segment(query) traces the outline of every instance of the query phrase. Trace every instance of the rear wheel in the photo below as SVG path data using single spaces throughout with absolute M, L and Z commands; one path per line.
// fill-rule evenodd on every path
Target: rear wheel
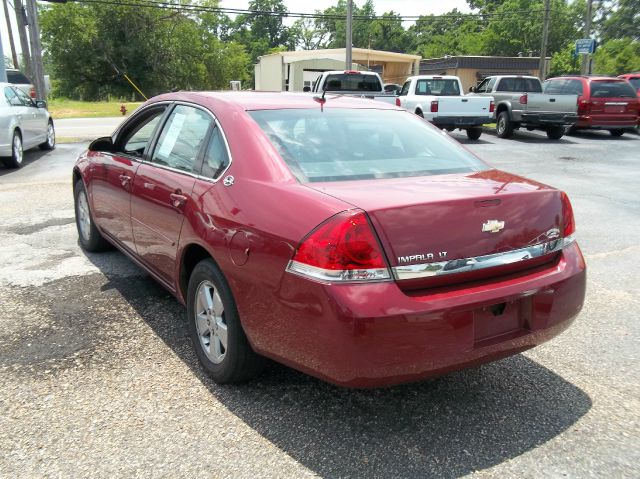
M 546 129 L 546 133 L 549 139 L 556 140 L 560 140 L 563 136 L 565 131 L 564 127 L 560 126 L 552 126 L 554 127 L 549 127 Z
M 74 186 L 75 216 L 79 239 L 80 244 L 83 249 L 90 252 L 95 252 L 102 251 L 109 248 L 110 244 L 106 241 L 97 228 L 93 219 L 90 209 L 87 194 L 82 180 L 78 180 Z
M 56 141 L 54 125 L 52 120 L 49 120 L 47 128 L 47 137 L 46 141 L 40 144 L 39 148 L 43 150 L 51 150 L 55 148 L 55 141 Z
M 15 130 L 12 137 L 12 151 L 11 156 L 6 158 L 2 158 L 3 164 L 8 168 L 20 168 L 23 163 L 23 155 L 24 155 L 21 135 L 19 131 Z
M 189 281 L 187 299 L 188 326 L 193 345 L 201 364 L 214 381 L 221 384 L 244 382 L 257 376 L 263 370 L 265 359 L 253 351 L 242 328 L 234 299 L 224 277 L 212 259 L 206 259 L 196 264 Z
M 612 129 L 614 130 L 610 130 L 610 134 L 615 137 L 619 137 L 623 135 L 625 131 L 626 130 L 620 129 Z
M 474 128 L 470 128 L 466 129 L 466 133 L 468 138 L 471 140 L 478 140 L 480 137 L 482 133 L 482 128 L 478 127 L 472 127 Z
M 502 111 L 498 116 L 496 127 L 496 132 L 498 137 L 503 138 L 510 138 L 513 134 L 513 125 L 509 117 L 509 113 L 506 111 Z

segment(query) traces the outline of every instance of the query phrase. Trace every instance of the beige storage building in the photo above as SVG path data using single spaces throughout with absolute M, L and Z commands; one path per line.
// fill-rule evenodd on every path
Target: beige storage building
M 419 73 L 427 75 L 454 75 L 459 76 L 466 92 L 472 86 L 476 86 L 480 81 L 488 76 L 513 74 L 538 76 L 539 70 L 539 57 L 508 57 L 486 56 L 450 56 L 442 58 L 425 59 L 420 62 Z M 547 68 L 551 59 L 547 56 L 546 62 Z
M 259 61 L 255 66 L 255 89 L 265 91 L 303 91 L 304 86 L 310 86 L 317 77 L 324 71 L 345 69 L 346 49 L 329 49 L 280 52 L 259 57 Z M 352 53 L 353 64 L 350 69 L 357 70 L 369 70 L 378 72 L 386 83 L 397 83 L 402 84 L 406 78 L 419 72 L 421 56 L 367 49 L 353 48 Z

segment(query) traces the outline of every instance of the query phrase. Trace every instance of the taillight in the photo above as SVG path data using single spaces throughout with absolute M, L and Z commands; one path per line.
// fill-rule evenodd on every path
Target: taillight
M 326 281 L 354 281 L 387 280 L 391 278 L 390 272 L 380 246 L 364 212 L 360 210 L 351 210 L 334 216 L 317 227 L 300 244 L 293 258 L 287 266 L 287 271 L 313 278 Z
M 519 99 L 519 103 L 525 105 L 528 103 L 528 96 L 525 92 L 525 94 L 521 95 Z
M 438 112 L 438 102 L 439 101 L 435 100 L 431 102 L 430 111 L 433 113 Z
M 396 106 L 400 107 L 401 106 L 401 102 L 399 97 L 395 99 L 395 102 Z
M 578 103 L 578 115 L 588 115 L 590 110 L 590 102 L 587 100 L 579 100 Z
M 491 100 L 489 108 L 489 112 L 493 113 L 495 110 L 495 103 L 496 102 L 492 101 Z
M 573 241 L 573 236 L 576 230 L 575 225 L 574 215 L 571 203 L 566 193 L 562 192 L 561 194 L 562 210 L 563 237 L 566 245 L 569 242 Z
M 34 87 L 31 87 L 30 90 L 30 97 L 33 99 L 37 98 L 36 97 L 36 91 Z

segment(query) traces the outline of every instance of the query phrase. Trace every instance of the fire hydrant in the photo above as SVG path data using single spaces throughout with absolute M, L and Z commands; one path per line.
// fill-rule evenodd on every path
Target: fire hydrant
M 125 104 L 121 104 L 120 109 L 120 111 L 123 116 L 126 115 L 127 111 Z

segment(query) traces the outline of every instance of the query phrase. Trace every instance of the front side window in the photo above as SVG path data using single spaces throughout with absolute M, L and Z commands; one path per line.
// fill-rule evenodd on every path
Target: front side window
M 14 88 L 15 91 L 23 106 L 35 106 L 35 104 L 32 100 L 25 92 L 18 88 Z
M 326 107 L 324 112 L 319 109 L 304 109 L 262 110 L 249 112 L 284 160 L 292 173 L 300 182 L 324 182 L 384 178 L 412 177 L 486 170 L 487 166 L 452 140 L 414 115 L 405 111 L 364 109 L 330 109 Z
M 155 147 L 151 162 L 188 172 L 192 172 L 197 162 L 197 158 L 208 131 L 213 122 L 212 117 L 204 111 L 197 108 L 179 105 L 174 108 L 165 125 Z
M 145 150 L 152 137 L 155 130 L 159 123 L 166 108 L 167 107 L 163 107 L 150 110 L 134 120 L 133 124 L 127 126 L 123 133 L 122 137 L 118 142 L 121 146 L 120 151 L 132 156 L 142 157 Z
M 8 104 L 12 106 L 22 106 L 22 102 L 21 101 L 18 97 L 14 89 L 10 87 L 6 87 L 5 86 L 4 91 L 5 98 Z

